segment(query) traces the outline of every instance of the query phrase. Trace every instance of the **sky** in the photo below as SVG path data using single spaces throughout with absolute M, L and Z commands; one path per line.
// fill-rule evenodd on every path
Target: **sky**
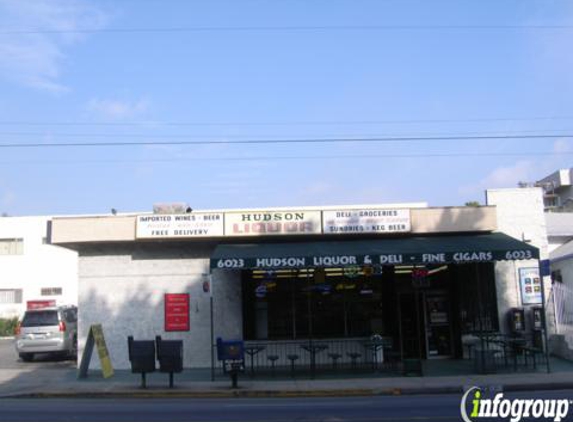
M 518 182 L 534 182 L 559 169 L 573 167 L 573 2 L 561 0 L 0 0 L 0 213 L 11 215 L 48 215 L 151 211 L 154 203 L 185 202 L 195 210 L 426 202 L 435 206 L 462 205 L 468 201 L 483 201 L 486 188 L 515 188 Z

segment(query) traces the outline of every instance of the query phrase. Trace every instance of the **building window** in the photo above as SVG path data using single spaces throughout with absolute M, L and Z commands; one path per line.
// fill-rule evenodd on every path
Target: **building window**
M 22 289 L 0 289 L 0 304 L 17 304 L 22 303 Z
M 41 296 L 61 296 L 62 294 L 62 288 L 60 287 L 51 287 L 47 288 L 42 288 L 41 291 Z
M 23 255 L 23 238 L 12 238 L 10 239 L 0 239 L 0 255 Z

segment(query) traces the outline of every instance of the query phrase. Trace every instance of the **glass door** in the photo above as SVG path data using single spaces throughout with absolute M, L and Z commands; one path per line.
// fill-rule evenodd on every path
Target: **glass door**
M 426 330 L 426 349 L 428 358 L 442 358 L 451 357 L 453 353 L 451 316 L 449 296 L 445 293 L 433 293 L 427 292 L 424 296 L 424 307 Z
M 401 347 L 401 354 L 403 358 L 417 358 L 422 359 L 424 356 L 425 337 L 423 321 L 424 316 L 421 304 L 421 294 L 416 292 L 414 293 L 399 293 L 399 327 Z

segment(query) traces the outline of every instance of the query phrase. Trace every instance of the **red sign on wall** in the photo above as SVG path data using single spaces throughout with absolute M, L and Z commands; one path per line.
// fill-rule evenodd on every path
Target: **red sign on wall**
M 165 294 L 164 302 L 165 306 L 165 331 L 190 331 L 189 310 L 189 294 L 184 293 L 182 294 Z
M 49 307 L 53 307 L 57 305 L 55 300 L 33 300 L 31 301 L 27 301 L 27 309 L 30 310 L 40 309 Z

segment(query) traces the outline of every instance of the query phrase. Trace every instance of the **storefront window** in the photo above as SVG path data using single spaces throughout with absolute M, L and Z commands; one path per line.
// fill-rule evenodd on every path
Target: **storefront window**
M 342 270 L 330 270 L 325 274 L 315 276 L 314 270 L 307 272 L 293 272 L 288 276 L 283 274 L 263 275 L 259 277 L 253 273 L 246 274 L 243 284 L 244 331 L 247 339 L 260 339 L 266 334 L 267 339 L 283 339 L 355 337 L 367 336 L 382 330 L 382 309 L 384 305 L 382 275 L 351 274 L 345 277 Z M 260 324 L 266 324 L 267 330 L 259 328 Z
M 482 331 L 498 331 L 499 329 L 497 306 L 497 300 L 495 288 L 495 281 L 494 268 L 492 263 L 486 263 L 482 264 L 471 264 L 452 266 L 452 270 L 455 277 L 458 281 L 455 286 L 459 300 L 459 315 L 462 333 L 468 333 Z
M 462 334 L 479 331 L 495 331 L 499 329 L 493 263 L 481 263 L 430 267 L 421 269 L 424 274 L 420 279 L 420 269 L 413 266 L 395 267 L 385 267 L 377 272 L 354 272 L 342 269 L 283 271 L 270 272 L 258 271 L 244 271 L 243 276 L 243 331 L 245 340 L 282 340 L 316 338 L 337 338 L 366 337 L 376 334 L 393 338 L 406 349 L 411 345 L 412 353 L 418 354 L 419 344 L 439 354 L 455 354 Z M 430 347 L 438 338 L 448 338 L 445 347 Z

